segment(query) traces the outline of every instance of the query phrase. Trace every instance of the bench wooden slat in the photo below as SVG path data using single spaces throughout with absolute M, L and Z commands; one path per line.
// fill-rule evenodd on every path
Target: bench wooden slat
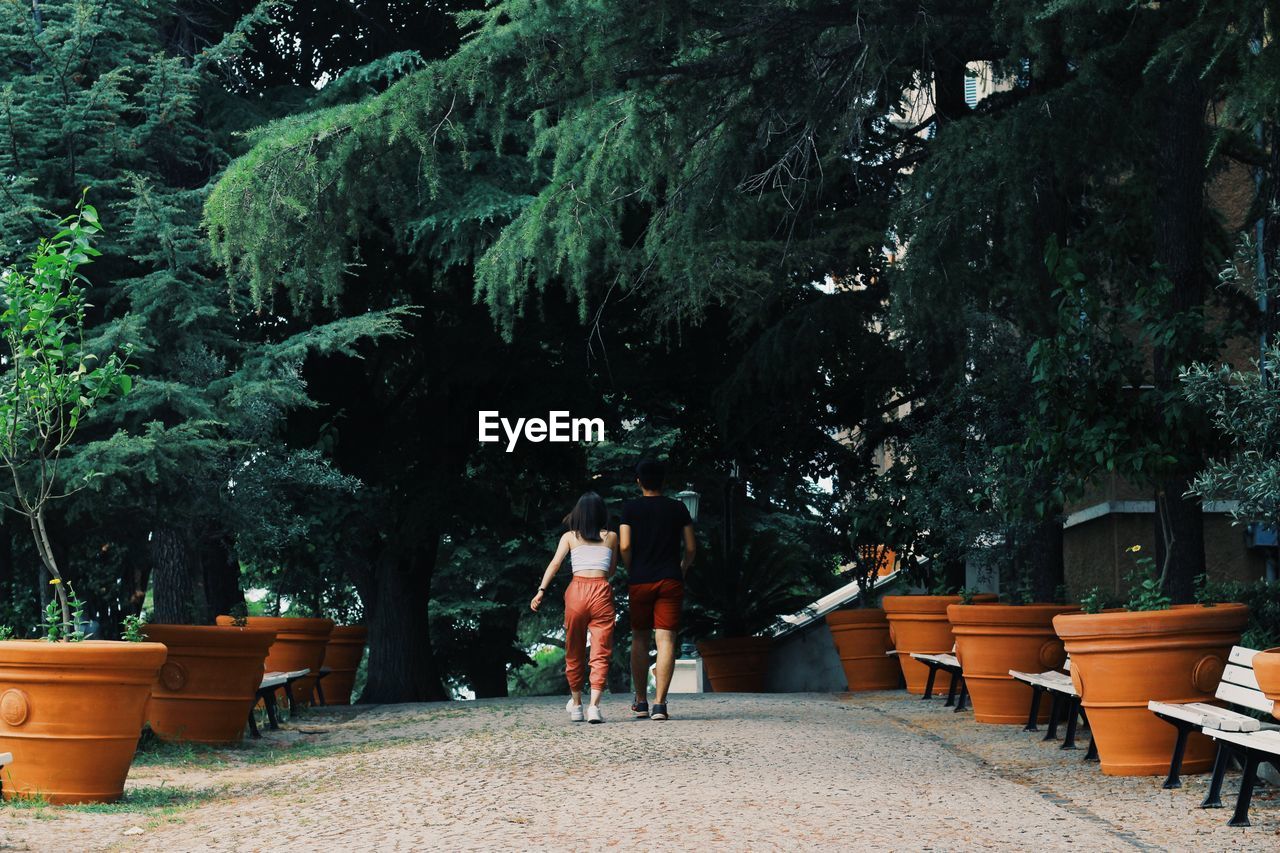
M 1229 663 L 1234 664 L 1252 669 L 1252 661 L 1254 656 L 1258 654 L 1258 650 L 1251 649 L 1244 647 L 1234 646 L 1229 655 Z
M 283 686 L 287 683 L 288 679 L 284 674 L 269 674 L 263 677 L 259 690 L 263 690 Z
M 1221 707 L 1199 703 L 1173 704 L 1152 700 L 1147 707 L 1155 713 L 1192 723 L 1204 727 L 1224 731 L 1240 732 L 1257 731 L 1261 728 L 1260 722 L 1254 718 Z
M 1243 687 L 1224 681 L 1219 684 L 1215 694 L 1216 698 L 1244 707 L 1267 713 L 1271 712 L 1273 704 L 1266 696 L 1259 691 Z
M 7 765 L 12 763 L 13 759 L 13 754 L 9 752 L 0 753 L 0 765 Z
M 305 668 L 295 671 L 290 671 L 284 674 L 291 680 L 294 680 L 305 676 L 310 672 L 310 668 Z
M 1222 677 L 1222 680 L 1226 682 L 1255 690 L 1260 690 L 1253 670 L 1245 667 L 1233 665 L 1229 665 L 1225 667 Z
M 1211 737 L 1273 754 L 1280 755 L 1280 731 L 1268 730 L 1247 733 L 1241 732 L 1229 732 L 1206 729 L 1202 732 Z

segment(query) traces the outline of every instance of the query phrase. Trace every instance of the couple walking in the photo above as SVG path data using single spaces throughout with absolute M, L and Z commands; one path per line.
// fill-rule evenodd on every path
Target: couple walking
M 611 582 L 620 555 L 628 573 L 630 618 L 632 631 L 631 670 L 635 695 L 631 710 L 636 716 L 659 720 L 668 720 L 666 696 L 673 675 L 684 581 L 697 549 L 692 520 L 683 502 L 663 496 L 664 468 L 658 461 L 643 461 L 635 468 L 641 495 L 624 503 L 618 533 L 608 531 L 609 514 L 602 498 L 592 491 L 583 495 L 565 521 L 569 529 L 561 538 L 530 607 L 537 612 L 566 556 L 570 560 L 572 579 L 565 593 L 565 644 L 566 674 L 571 695 L 567 708 L 572 721 L 604 722 L 599 705 L 607 679 L 615 619 Z M 650 633 L 656 638 L 657 654 L 655 702 L 650 709 L 647 692 Z M 587 666 L 587 633 L 591 633 L 590 670 L 590 699 L 584 715 L 581 693 Z

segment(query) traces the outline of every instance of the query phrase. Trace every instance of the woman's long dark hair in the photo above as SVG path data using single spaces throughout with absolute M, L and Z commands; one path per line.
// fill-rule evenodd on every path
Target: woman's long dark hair
M 604 500 L 596 492 L 587 492 L 580 497 L 572 511 L 565 518 L 563 522 L 570 530 L 586 541 L 598 542 L 603 540 L 603 533 L 607 528 L 609 517 Z

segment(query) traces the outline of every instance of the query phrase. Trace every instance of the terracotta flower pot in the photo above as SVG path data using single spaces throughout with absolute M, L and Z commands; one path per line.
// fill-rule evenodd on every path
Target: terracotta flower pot
M 3 770 L 3 797 L 42 795 L 55 805 L 119 800 L 144 721 L 144 713 L 153 683 L 167 653 L 163 644 L 102 641 L 51 643 L 40 640 L 12 640 L 0 642 L 0 751 L 12 752 L 14 761 Z
M 1260 688 L 1266 697 L 1274 703 L 1271 714 L 1280 720 L 1280 648 L 1272 648 L 1258 654 L 1253 659 L 1254 672 Z
M 1105 775 L 1159 775 L 1167 772 L 1176 734 L 1175 729 L 1149 712 L 1146 704 L 1151 700 L 1174 703 L 1211 702 L 1233 645 L 1237 644 L 1248 617 L 1248 608 L 1240 604 L 1220 604 L 1210 607 L 1192 604 L 1159 611 L 1063 614 L 1054 618 L 1054 626 L 1072 660 L 1071 674 L 1089 720 Z M 1214 756 L 1213 743 L 1201 734 L 1192 734 L 1186 745 L 1183 773 L 1200 773 L 1209 770 Z
M 1065 663 L 1066 655 L 1063 644 L 1054 631 L 1053 618 L 1059 614 L 1077 611 L 1077 606 L 1050 604 L 1013 605 L 993 603 L 977 605 L 951 604 L 947 610 L 976 721 L 985 723 L 1022 725 L 1026 723 L 1033 690 L 1027 685 L 1014 680 L 1009 674 L 1010 669 L 1027 672 L 1040 672 L 1060 669 Z M 1049 702 L 1042 704 L 1040 720 L 1048 720 Z
M 323 666 L 329 667 L 331 671 L 321 684 L 326 704 L 333 705 L 346 705 L 351 703 L 351 694 L 359 665 L 363 657 L 368 628 L 360 625 L 335 626 L 326 647 Z
M 772 643 L 772 637 L 744 637 L 707 640 L 698 643 L 697 647 L 713 692 L 764 692 L 769 653 Z
M 890 633 L 907 686 L 907 691 L 912 694 L 923 695 L 928 675 L 928 668 L 909 656 L 913 653 L 937 654 L 950 652 L 955 643 L 947 613 L 947 607 L 961 602 L 960 596 L 902 595 L 882 597 L 882 605 L 890 625 Z M 998 598 L 993 594 L 974 595 L 974 602 L 993 602 Z
M 293 692 L 296 701 L 301 704 L 309 702 L 315 684 L 316 676 L 323 662 L 326 645 L 334 626 L 333 620 L 325 618 L 291 617 L 252 617 L 247 617 L 247 627 L 274 630 L 277 636 L 265 660 L 264 666 L 267 671 L 295 671 L 308 668 L 312 673 L 294 683 Z M 234 624 L 231 616 L 217 616 L 217 622 L 221 627 Z
M 210 744 L 232 744 L 240 741 L 264 671 L 264 661 L 276 635 L 271 629 L 149 624 L 143 627 L 149 640 L 162 643 L 168 648 L 168 658 L 159 671 L 147 710 L 147 720 L 156 736 L 165 741 L 186 741 Z
M 887 655 L 887 651 L 893 647 L 889 637 L 889 625 L 883 610 L 876 608 L 832 611 L 825 617 L 845 674 L 849 691 L 863 691 L 896 689 L 899 685 L 901 671 L 896 658 Z

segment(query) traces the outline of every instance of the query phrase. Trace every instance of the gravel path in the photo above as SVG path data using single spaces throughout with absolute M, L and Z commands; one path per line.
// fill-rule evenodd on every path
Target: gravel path
M 1080 760 L 1084 752 L 1064 752 L 1019 728 L 976 724 L 970 716 L 897 693 L 843 695 L 712 695 L 675 698 L 671 722 L 632 721 L 621 696 L 606 699 L 606 726 L 568 723 L 561 698 L 317 710 L 253 746 L 221 752 L 165 753 L 144 757 L 130 776 L 130 802 L 101 811 L 10 807 L 0 810 L 0 849 L 59 850 L 467 850 L 490 849 L 760 850 L 783 849 L 991 850 L 1275 849 L 1280 846 L 1280 803 L 1260 788 L 1250 830 L 1226 828 L 1227 812 L 1198 810 L 1205 779 L 1191 777 L 1182 791 L 1163 791 L 1157 779 L 1110 779 Z

